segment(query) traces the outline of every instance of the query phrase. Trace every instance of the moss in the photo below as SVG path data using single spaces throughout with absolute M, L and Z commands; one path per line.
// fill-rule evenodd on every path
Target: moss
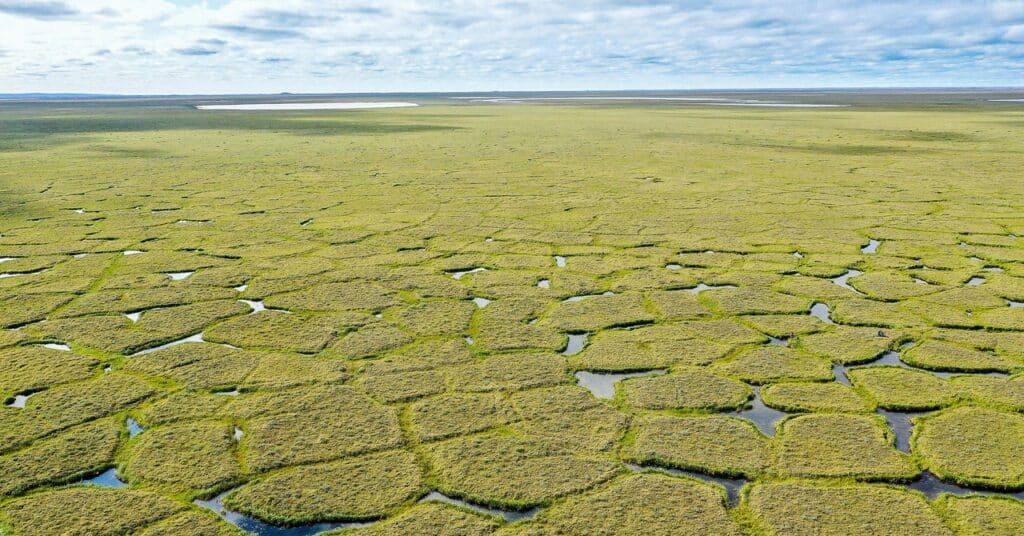
M 803 312 L 809 309 L 812 302 L 808 299 L 757 288 L 726 288 L 708 291 L 704 296 L 719 310 L 729 315 L 754 314 L 793 314 Z
M 398 305 L 396 299 L 385 289 L 371 283 L 361 282 L 346 282 L 322 285 L 296 292 L 276 295 L 266 298 L 265 303 L 267 307 L 290 310 L 325 311 L 368 310 L 375 311 Z
M 863 485 L 816 483 L 797 480 L 754 484 L 745 494 L 743 508 L 751 513 L 757 530 L 765 534 L 798 536 L 828 534 L 856 534 L 868 536 L 886 536 L 894 534 L 948 535 L 952 534 L 920 494 L 882 485 Z
M 460 391 L 481 392 L 500 390 L 517 390 L 561 383 L 565 381 L 566 364 L 564 358 L 555 354 L 543 353 L 512 353 L 493 355 L 480 362 L 453 367 L 446 370 L 445 374 L 453 388 Z
M 396 447 L 403 443 L 395 411 L 379 405 L 367 397 L 344 387 L 333 387 L 327 389 L 306 391 L 307 396 L 300 396 L 296 393 L 277 394 L 254 400 L 243 396 L 226 408 L 225 413 L 245 418 L 256 413 L 249 419 L 244 442 L 246 462 L 250 469 L 262 471 L 281 466 L 324 461 Z M 344 434 L 335 433 L 340 429 Z
M 617 326 L 625 326 L 652 322 L 655 318 L 644 308 L 643 297 L 638 294 L 623 294 L 610 296 L 601 296 L 570 302 L 562 302 L 549 313 L 545 322 L 563 331 L 572 332 L 592 331 Z
M 716 363 L 713 369 L 720 373 L 737 378 L 749 383 L 760 384 L 782 381 L 827 381 L 833 379 L 831 365 L 827 361 L 793 349 L 775 346 L 762 346 L 744 351 L 729 360 Z
M 685 290 L 668 290 L 648 293 L 647 297 L 663 318 L 672 320 L 685 319 L 691 319 L 710 315 L 711 311 L 702 303 L 696 295 Z
M 364 377 L 362 383 L 364 389 L 372 396 L 386 403 L 404 402 L 440 393 L 444 390 L 445 383 L 442 375 L 434 371 L 411 371 L 391 374 L 369 375 Z
M 628 330 L 603 331 L 595 336 L 581 353 L 569 357 L 569 364 L 574 368 L 579 369 L 609 371 L 623 371 L 662 368 L 677 364 L 694 365 L 706 365 L 723 356 L 729 351 L 730 347 L 710 341 L 696 338 L 691 331 L 674 324 L 665 324 Z
M 782 421 L 777 439 L 777 450 L 774 470 L 786 475 L 805 477 L 849 477 L 865 480 L 903 480 L 913 478 L 919 472 L 907 456 L 896 450 L 884 419 L 874 416 L 826 414 L 796 416 Z
M 270 311 L 262 311 L 257 313 L 230 320 L 215 326 L 204 333 L 204 338 L 211 342 L 224 343 L 245 348 L 259 348 L 312 353 L 320 351 L 347 325 L 362 323 L 361 319 L 348 316 L 334 316 L 328 315 L 308 316 Z
M 57 320 L 41 324 L 37 329 L 49 337 L 107 351 L 127 354 L 183 338 L 201 331 L 205 325 L 249 312 L 247 305 L 234 301 L 217 301 L 157 309 L 145 312 L 136 323 L 121 315 L 111 316 L 94 316 Z
M 72 428 L 57 436 L 39 441 L 25 449 L 0 457 L 0 496 L 16 495 L 41 485 L 63 483 L 92 472 L 96 472 L 112 463 L 120 438 L 121 424 L 113 419 L 103 419 Z
M 901 332 L 868 328 L 860 328 L 841 326 L 836 326 L 833 330 L 825 332 L 802 336 L 800 340 L 800 347 L 807 351 L 825 358 L 835 363 L 850 364 L 872 361 L 893 345 L 903 336 Z
M 200 420 L 215 414 L 228 402 L 228 398 L 222 395 L 202 394 L 186 391 L 164 398 L 144 408 L 140 414 L 142 424 L 150 426 L 155 426 L 185 420 Z
M 836 302 L 832 314 L 832 318 L 842 324 L 854 326 L 872 326 L 886 328 L 900 328 L 923 327 L 928 325 L 922 318 L 903 307 L 903 303 L 882 302 L 864 299 L 847 299 Z
M 411 343 L 415 340 L 406 333 L 391 325 L 384 323 L 372 323 L 342 337 L 330 346 L 327 351 L 327 355 L 337 355 L 351 359 L 357 359 L 375 356 Z
M 851 388 L 841 384 L 831 382 L 829 383 L 785 383 L 768 385 L 763 388 L 760 393 L 764 403 L 769 407 L 788 412 L 841 413 L 860 413 L 874 410 L 874 406 L 859 395 Z
M 0 301 L 0 327 L 5 328 L 17 326 L 45 319 L 47 315 L 59 307 L 71 301 L 74 296 L 70 294 L 44 294 L 40 295 L 16 295 Z M 0 267 L 0 271 L 8 271 L 7 264 L 3 262 L 4 266 Z
M 628 457 L 638 435 L 659 432 L 646 418 L 726 419 L 688 406 L 729 393 L 742 380 L 763 385 L 764 403 L 816 416 L 861 415 L 879 399 L 893 407 L 946 407 L 962 403 L 1019 416 L 1018 378 L 959 377 L 943 380 L 908 371 L 861 373 L 853 390 L 829 381 L 832 362 L 861 362 L 911 337 L 925 344 L 903 357 L 931 370 L 1019 372 L 1024 364 L 1024 315 L 1006 301 L 1024 302 L 1023 220 L 1016 204 L 1024 185 L 1006 178 L 1024 144 L 1001 111 L 984 106 L 860 106 L 834 111 L 621 105 L 447 106 L 353 114 L 223 114 L 141 102 L 10 106 L 0 109 L 0 272 L 25 274 L 0 278 L 0 326 L 0 348 L 0 398 L 35 391 L 24 408 L 0 407 L 0 460 L 14 460 L 34 477 L 19 493 L 39 493 L 112 465 L 105 448 L 33 469 L 93 440 L 86 430 L 133 415 L 146 431 L 114 447 L 123 470 L 150 435 L 197 426 L 240 427 L 245 434 L 230 447 L 247 482 L 408 446 L 434 488 L 512 506 L 527 503 L 512 492 L 524 489 L 559 513 L 527 523 L 501 523 L 500 533 L 612 532 L 689 530 L 693 523 L 673 521 L 695 504 L 646 507 L 664 502 L 649 477 L 620 487 L 622 453 Z M 818 506 L 819 488 L 852 487 L 850 480 L 822 479 L 787 507 L 779 533 L 943 533 L 905 519 L 900 508 L 835 499 Z M 625 396 L 608 404 L 573 384 L 572 372 L 668 369 L 668 377 L 649 384 L 662 388 L 693 370 L 727 379 L 654 396 L 666 409 L 632 411 Z M 225 523 L 185 502 L 197 491 L 137 478 L 135 485 L 172 499 L 181 511 L 110 532 L 221 533 Z M 477 517 L 447 506 L 413 505 L 411 498 L 381 513 L 380 531 L 432 533 Z M 855 438 L 825 425 L 800 435 L 839 449 L 875 439 L 876 427 Z M 666 439 L 665 449 L 689 463 L 724 432 L 683 446 Z M 464 476 L 444 482 L 430 462 L 440 444 Z M 797 435 L 765 439 L 743 420 L 733 420 L 758 448 L 773 450 Z M 588 332 L 589 344 L 578 354 L 560 357 L 568 333 Z M 208 343 L 186 344 L 143 355 L 130 354 L 203 332 Z M 829 304 L 836 327 L 806 314 L 809 301 Z M 482 455 L 464 444 L 491 437 L 513 438 Z M 45 533 L 103 533 L 77 520 Z M 712 451 L 707 464 L 732 471 L 746 452 L 716 460 Z M 73 352 L 37 352 L 28 346 L 44 342 L 68 343 Z M 146 455 L 169 463 L 184 457 L 174 445 Z M 735 512 L 751 532 L 772 532 L 748 513 Z M 755 487 L 789 483 L 759 468 Z M 237 299 L 262 300 L 273 310 L 254 314 Z M 768 336 L 790 339 L 790 348 L 761 350 Z M 195 467 L 218 460 L 198 441 Z M 302 494 L 303 486 L 289 482 L 273 498 Z M 854 269 L 865 274 L 847 279 L 862 295 L 834 281 Z M 958 456 L 988 456 L 963 440 Z M 111 527 L 134 513 L 96 516 Z M 863 459 L 851 454 L 857 472 L 876 475 Z M 869 237 L 882 242 L 874 255 L 860 252 Z M 456 281 L 447 271 L 488 267 Z M 703 515 L 722 511 L 694 498 Z M 185 280 L 171 281 L 167 272 L 195 272 Z M 469 302 L 477 296 L 495 300 L 483 309 Z M 439 517 L 418 523 L 417 512 L 435 512 Z M 563 298 L 616 293 L 563 304 Z M 823 472 L 810 460 L 801 470 Z
M 99 362 L 97 359 L 73 353 L 50 349 L 40 346 L 26 346 L 0 349 L 0 370 L 4 371 L 0 379 L 0 393 L 16 393 L 36 391 L 53 385 L 86 379 L 94 375 Z
M 130 490 L 115 490 L 96 487 L 73 487 L 34 495 L 6 504 L 0 510 L 0 514 L 13 528 L 17 534 L 28 536 L 46 536 L 54 534 L 112 536 L 130 533 L 185 509 L 180 503 L 151 492 Z
M 774 337 L 783 337 L 787 338 L 815 332 L 827 326 L 817 319 L 808 315 L 751 315 L 743 317 L 744 322 L 759 331 Z
M 131 482 L 145 482 L 166 486 L 171 489 L 182 490 L 207 490 L 219 488 L 236 481 L 241 478 L 241 470 L 235 456 L 235 445 L 232 438 L 233 427 L 220 423 L 190 422 L 159 427 L 146 431 L 131 444 L 120 472 Z
M 399 312 L 395 316 L 396 321 L 403 325 L 411 332 L 418 336 L 433 335 L 457 335 L 466 332 L 469 326 L 469 321 L 476 309 L 474 305 L 465 301 L 443 300 L 432 300 L 413 305 Z
M 619 439 L 626 430 L 627 416 L 611 407 L 598 401 L 585 390 L 576 386 L 558 386 L 512 393 L 511 400 L 523 419 L 512 425 L 512 429 L 521 431 L 524 435 L 541 438 L 553 444 L 577 451 L 609 451 L 616 447 Z
M 893 366 L 869 366 L 854 368 L 847 371 L 848 376 L 857 389 L 882 408 L 895 411 L 916 411 L 934 409 L 950 404 L 953 400 L 955 392 L 946 381 L 926 372 Z
M 1024 503 L 1015 499 L 1003 497 L 989 497 L 975 496 L 961 497 L 950 495 L 943 495 L 933 504 L 957 536 L 1009 536 L 1020 534 L 1024 527 Z
M 903 353 L 902 359 L 910 365 L 931 370 L 940 370 L 974 372 L 999 371 L 1008 371 L 1019 365 L 997 355 L 940 341 L 929 340 Z
M 679 326 L 691 332 L 694 336 L 704 338 L 720 344 L 734 345 L 764 342 L 767 338 L 761 334 L 732 319 L 722 319 L 720 320 L 696 321 L 681 322 Z
M 500 523 L 492 517 L 471 512 L 454 506 L 433 502 L 419 504 L 391 518 L 368 527 L 323 533 L 327 535 L 363 536 L 403 536 L 411 534 L 433 534 L 449 536 L 485 536 L 494 532 Z
M 418 401 L 410 408 L 410 417 L 418 439 L 422 441 L 432 441 L 481 431 L 510 423 L 517 418 L 511 403 L 498 393 L 472 393 L 470 394 L 450 394 Z
M 564 336 L 551 326 L 530 322 L 541 315 L 549 303 L 545 300 L 519 297 L 513 297 L 495 301 L 477 313 L 477 321 L 473 334 L 478 346 L 493 351 L 546 348 L 554 351 L 564 345 Z
M 632 407 L 642 409 L 726 410 L 742 408 L 752 396 L 752 390 L 741 382 L 718 376 L 698 367 L 681 367 L 673 370 L 670 374 L 652 377 L 637 378 L 621 382 L 620 387 L 625 401 Z
M 33 396 L 27 402 L 25 408 L 18 410 L 6 409 L 0 412 L 0 453 L 28 443 L 34 440 L 79 424 L 116 413 L 141 401 L 155 393 L 154 389 L 141 380 L 120 374 L 107 374 L 99 379 L 44 391 Z
M 766 470 L 770 462 L 770 449 L 767 441 L 751 422 L 738 418 L 718 416 L 693 416 L 683 417 L 661 416 L 639 417 L 635 422 L 635 435 L 624 451 L 624 456 L 637 463 L 659 465 L 725 476 L 756 476 Z
M 881 271 L 877 272 L 869 272 L 850 280 L 850 285 L 872 298 L 884 301 L 892 301 L 921 296 L 933 293 L 937 290 L 931 286 L 916 284 L 908 274 Z
M 913 450 L 921 456 L 924 466 L 941 478 L 954 481 L 963 485 L 1018 489 L 1024 486 L 1024 458 L 1021 454 L 1021 447 L 1024 443 L 1024 416 L 980 407 L 957 407 L 919 418 L 912 439 Z
M 444 493 L 464 498 L 472 502 L 512 508 L 524 508 L 547 503 L 556 498 L 588 489 L 609 479 L 621 470 L 619 464 L 605 458 L 574 455 L 571 451 L 541 441 L 518 436 L 488 434 L 448 440 L 430 445 L 427 449 L 427 457 L 432 470 L 432 478 Z
M 998 406 L 1015 411 L 1024 411 L 1024 377 L 1019 376 L 1012 379 L 1007 379 L 988 376 L 964 375 L 951 378 L 949 382 L 951 389 L 964 399 L 977 403 Z
M 245 534 L 242 530 L 220 519 L 213 514 L 194 511 L 188 511 L 173 516 L 153 525 L 147 527 L 140 532 L 140 536 L 175 536 L 184 535 L 207 536 L 241 536 Z
M 279 524 L 302 524 L 324 521 L 347 521 L 379 518 L 392 511 L 398 506 L 418 493 L 422 487 L 422 476 L 413 454 L 402 451 L 392 451 L 323 464 L 308 465 L 281 471 L 237 489 L 225 497 L 224 504 L 227 508 Z
M 543 513 L 539 518 L 561 534 L 593 534 L 597 535 L 648 534 L 702 535 L 708 534 L 725 535 L 739 535 L 743 532 L 724 507 L 722 490 L 698 481 L 655 474 L 642 474 L 623 477 L 600 489 L 568 500 Z
M 471 362 L 473 358 L 468 346 L 463 339 L 429 339 L 422 340 L 389 353 L 385 357 L 366 363 L 365 369 L 368 374 L 380 374 L 405 371 L 427 370 L 452 365 L 465 364 Z

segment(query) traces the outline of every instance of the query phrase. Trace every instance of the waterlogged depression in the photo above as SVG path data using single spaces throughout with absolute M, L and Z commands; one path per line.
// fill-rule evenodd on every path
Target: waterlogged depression
M 0 258 L 0 523 L 11 535 L 188 533 L 310 534 L 343 529 L 355 534 L 515 533 L 716 534 L 830 533 L 1021 534 L 1024 427 L 1024 242 L 1024 190 L 1013 174 L 1024 137 L 1004 106 L 906 108 L 744 109 L 618 100 L 581 106 L 553 100 L 498 106 L 468 102 L 354 114 L 317 112 L 219 114 L 180 107 L 79 109 L 71 115 L 3 108 Z M 754 100 L 815 102 L 781 95 Z

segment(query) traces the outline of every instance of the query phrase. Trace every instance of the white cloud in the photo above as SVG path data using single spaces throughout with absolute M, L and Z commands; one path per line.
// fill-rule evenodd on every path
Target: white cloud
M 35 91 L 84 91 L 134 93 L 376 91 L 728 87 L 908 84 L 912 85 L 1021 85 L 1024 62 L 1024 8 L 1020 1 L 916 0 L 899 2 L 726 0 L 715 2 L 676 0 L 441 0 L 430 2 L 399 0 L 325 2 L 252 0 L 172 2 L 160 0 L 0 0 L 0 92 Z

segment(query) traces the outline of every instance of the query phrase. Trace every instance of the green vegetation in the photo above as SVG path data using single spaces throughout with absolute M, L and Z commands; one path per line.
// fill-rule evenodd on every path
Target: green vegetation
M 766 385 L 761 391 L 761 397 L 767 406 L 783 411 L 799 413 L 804 412 L 841 413 L 858 413 L 872 410 L 873 406 L 849 387 L 833 382 L 828 383 L 785 383 Z
M 926 502 L 922 495 L 883 485 L 864 485 L 817 483 L 809 481 L 793 480 L 769 483 L 756 484 L 746 491 L 743 505 L 750 513 L 758 530 L 765 534 L 795 536 L 830 534 L 855 534 L 873 536 L 886 536 L 895 534 L 940 536 L 952 534 Z
M 932 370 L 947 371 L 982 372 L 995 371 L 1007 371 L 1020 366 L 1001 356 L 994 354 L 940 341 L 927 341 L 921 345 L 913 348 L 904 353 L 903 360 L 910 365 Z
M 731 417 L 709 416 L 674 417 L 664 416 L 651 416 L 637 419 L 635 432 L 628 439 L 625 454 L 631 460 L 641 464 L 647 463 L 726 476 L 756 476 L 768 467 L 770 459 L 769 443 L 751 422 Z
M 611 536 L 625 534 L 668 534 L 691 535 L 715 534 L 725 536 L 742 534 L 739 527 L 725 509 L 722 489 L 698 481 L 655 474 L 641 474 L 623 477 L 602 488 L 571 499 L 545 512 L 539 521 L 551 527 L 557 534 L 591 534 Z
M 434 502 L 428 502 L 416 505 L 393 517 L 369 527 L 327 532 L 332 535 L 337 534 L 348 536 L 405 536 L 411 534 L 446 534 L 454 536 L 484 536 L 492 533 L 500 526 L 497 520 L 488 516 L 473 513 L 456 507 Z
M 927 372 L 894 366 L 868 366 L 850 369 L 847 374 L 855 386 L 880 408 L 897 411 L 916 411 L 934 409 L 947 405 L 953 401 L 955 392 L 948 382 Z
M 777 446 L 775 470 L 785 475 L 807 477 L 851 477 L 860 480 L 889 480 L 910 479 L 919 473 L 907 457 L 894 449 L 892 439 L 882 418 L 874 416 L 822 414 L 797 416 L 786 420 L 780 425 L 780 431 L 776 440 Z
M 921 455 L 924 466 L 942 478 L 966 485 L 1000 488 L 1018 489 L 1024 487 L 1024 457 L 1020 456 L 1024 441 L 1024 416 L 980 407 L 956 407 L 920 418 L 912 440 L 914 451 Z
M 671 374 L 627 380 L 621 384 L 625 400 L 630 406 L 640 409 L 663 409 L 724 410 L 741 408 L 752 396 L 752 390 L 741 382 L 712 374 L 703 369 L 694 367 L 676 368 Z
M 0 448 L 0 532 L 12 534 L 239 534 L 234 524 L 190 502 L 228 491 L 226 506 L 264 520 L 294 525 L 322 519 L 374 522 L 344 534 L 902 534 L 1024 534 L 1019 504 L 1003 497 L 925 497 L 904 487 L 923 469 L 950 483 L 1005 491 L 1024 489 L 1024 310 L 1009 303 L 1024 302 L 1024 191 L 1019 175 L 1024 132 L 1019 109 L 1008 105 L 873 105 L 865 96 L 857 107 L 825 109 L 740 108 L 636 102 L 494 106 L 442 100 L 417 108 L 352 112 L 201 113 L 178 100 L 5 105 L 0 108 Z M 541 510 L 520 522 L 421 499 L 433 490 L 483 506 Z M 715 485 L 654 471 L 686 471 L 751 480 L 738 507 Z M 116 490 L 74 485 L 113 467 L 130 488 Z M 617 392 L 612 400 L 594 397 L 595 385 Z M 902 449 L 910 417 L 913 433 L 909 454 Z M 145 428 L 130 437 L 127 417 Z M 654 467 L 630 474 L 626 462 Z M 661 376 L 621 377 L 658 369 Z
M 73 487 L 29 496 L 9 503 L 0 508 L 0 517 L 15 530 L 17 534 L 45 536 L 56 534 L 82 534 L 113 536 L 132 532 L 183 510 L 184 506 L 176 501 L 151 492 L 127 490 L 116 490 L 93 487 Z
M 448 440 L 428 447 L 428 460 L 433 473 L 431 479 L 444 493 L 482 504 L 521 509 L 548 503 L 556 498 L 588 489 L 610 478 L 621 471 L 619 464 L 606 458 L 575 455 L 572 451 L 548 442 L 515 435 L 488 434 Z
M 159 427 L 145 432 L 131 444 L 121 472 L 129 483 L 138 481 L 165 485 L 172 489 L 207 490 L 221 488 L 239 479 L 242 474 L 234 453 L 235 447 L 232 437 L 233 429 L 225 424 L 190 422 Z
M 951 495 L 943 495 L 934 505 L 950 526 L 957 536 L 1011 536 L 1019 533 L 1020 529 L 1024 524 L 1024 503 L 1018 500 L 1000 497 L 985 497 L 979 496 L 959 497 Z
M 741 353 L 730 360 L 716 364 L 715 370 L 753 384 L 762 384 L 783 381 L 826 381 L 834 378 L 829 362 L 789 348 L 776 346 L 761 346 Z
M 381 517 L 420 491 L 422 484 L 422 477 L 414 456 L 408 452 L 394 451 L 323 464 L 307 465 L 275 473 L 260 481 L 248 484 L 230 493 L 224 500 L 225 507 L 269 521 L 289 525 L 323 521 L 357 520 Z

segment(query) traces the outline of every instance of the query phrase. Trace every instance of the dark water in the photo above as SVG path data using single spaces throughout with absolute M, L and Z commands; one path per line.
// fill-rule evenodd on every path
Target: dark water
M 720 289 L 727 288 L 737 288 L 732 285 L 725 285 L 713 286 L 707 285 L 703 283 L 699 283 L 697 286 L 683 290 L 692 294 L 698 294 L 705 291 L 710 290 Z
M 625 464 L 630 470 L 635 472 L 650 471 L 660 472 L 671 475 L 688 477 L 719 485 L 725 488 L 730 506 L 734 506 L 739 503 L 740 491 L 747 482 L 746 480 L 714 476 L 695 472 L 649 465 L 645 466 L 629 463 Z
M 353 523 L 327 522 L 285 527 L 270 524 L 240 513 L 224 509 L 222 502 L 224 497 L 230 492 L 225 492 L 209 500 L 195 500 L 195 504 L 211 510 L 228 522 L 251 534 L 259 536 L 310 536 L 326 531 L 347 528 L 367 527 L 373 523 Z
M 420 502 L 439 502 L 454 505 L 484 514 L 503 518 L 508 523 L 528 519 L 532 519 L 540 510 L 540 508 L 534 508 L 527 510 L 521 511 L 497 509 L 473 504 L 443 494 L 439 492 L 434 491 L 424 497 Z
M 131 418 L 127 418 L 126 422 L 129 432 L 130 438 L 134 438 L 140 434 L 144 431 L 143 427 L 136 421 Z
M 876 411 L 885 418 L 896 439 L 895 443 L 897 449 L 905 453 L 910 453 L 911 449 L 910 440 L 913 430 L 912 418 L 933 413 L 932 411 L 914 412 L 898 412 L 879 409 Z
M 577 354 L 583 350 L 587 342 L 589 335 L 585 333 L 580 334 L 568 334 L 568 342 L 566 347 L 562 354 L 568 356 Z
M 786 413 L 766 406 L 761 399 L 760 392 L 760 387 L 753 387 L 754 394 L 750 408 L 738 412 L 738 416 L 746 419 L 752 421 L 759 430 L 765 435 L 771 437 L 775 436 L 775 426 L 781 419 L 787 415 Z
M 865 272 L 851 269 L 841 276 L 831 279 L 831 281 L 838 285 L 859 295 L 863 295 L 864 294 L 855 288 L 848 284 L 848 279 L 862 275 Z
M 92 478 L 81 481 L 80 484 L 88 485 L 92 485 L 111 488 L 120 488 L 127 487 L 127 484 L 119 479 L 116 474 L 116 469 L 112 468 Z
M 664 374 L 666 371 L 661 369 L 642 372 L 622 373 L 600 373 L 584 371 L 580 371 L 575 374 L 578 384 L 590 390 L 596 398 L 609 399 L 614 398 L 615 392 L 615 384 L 623 379 Z
M 460 279 L 464 276 L 468 274 L 476 273 L 480 272 L 487 271 L 487 269 L 482 267 L 477 267 L 479 268 L 474 268 L 469 270 L 449 272 L 450 275 L 455 279 Z
M 834 325 L 835 323 L 830 317 L 831 312 L 828 306 L 823 303 L 818 302 L 813 304 L 810 310 L 810 315 L 815 317 L 827 324 Z
M 986 495 L 1012 497 L 1019 499 L 1024 499 L 1024 492 L 1002 492 L 965 487 L 951 483 L 944 482 L 935 475 L 925 470 L 919 478 L 907 486 L 907 488 L 923 492 L 930 499 L 934 499 L 940 494 L 945 493 L 960 496 L 975 494 L 976 495 Z
M 609 291 L 607 291 L 601 294 L 597 294 L 583 295 L 570 297 L 562 301 L 565 302 L 575 302 L 582 301 L 588 299 L 605 296 L 612 296 L 616 293 Z

